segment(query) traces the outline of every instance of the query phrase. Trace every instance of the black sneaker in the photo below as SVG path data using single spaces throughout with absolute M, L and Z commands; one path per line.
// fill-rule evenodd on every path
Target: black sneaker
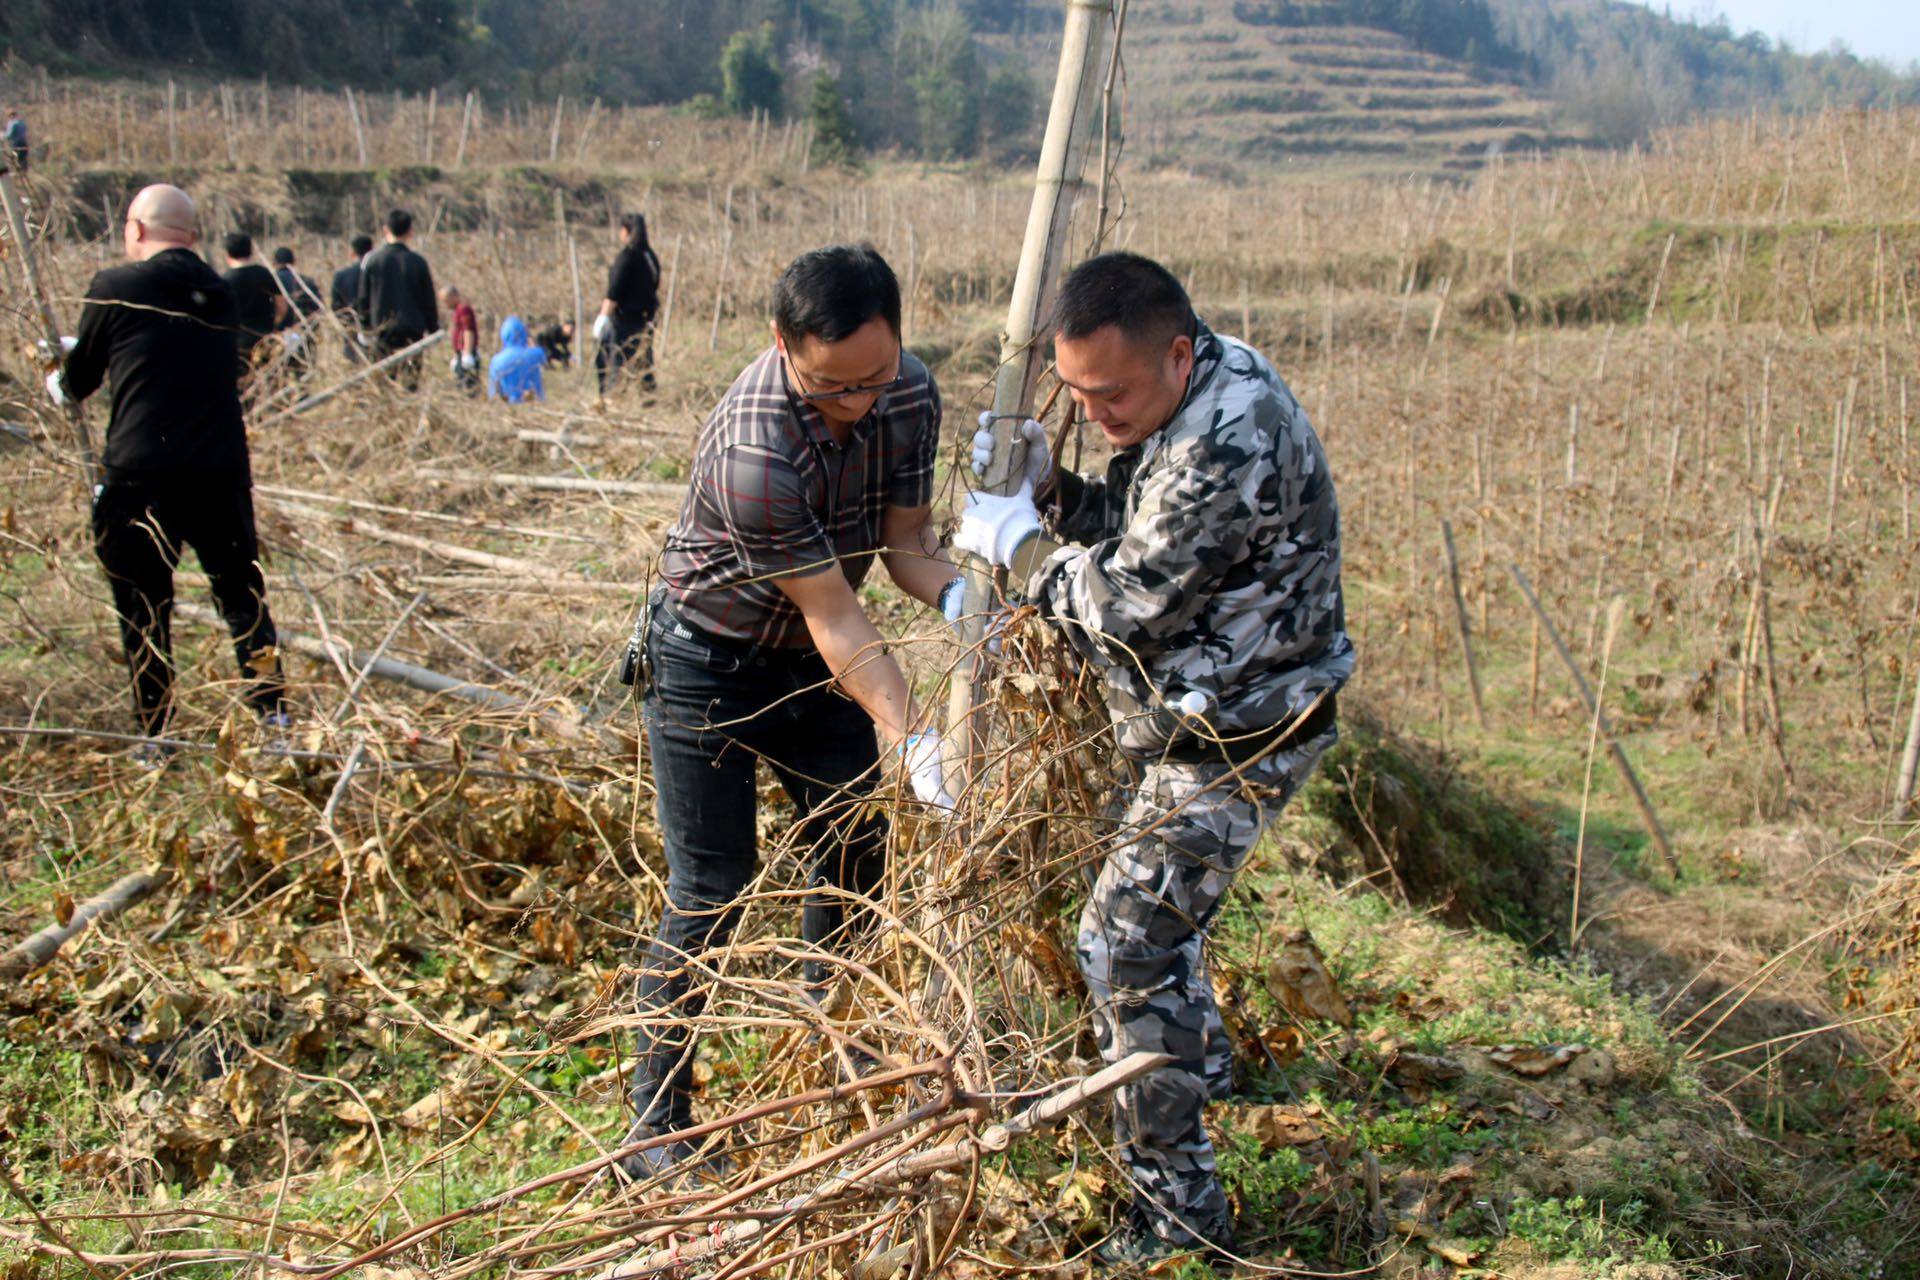
M 731 1172 L 732 1160 L 722 1152 L 703 1153 L 702 1148 L 689 1140 L 679 1139 L 629 1154 L 618 1161 L 615 1166 L 633 1182 L 647 1182 L 682 1179 L 690 1176 L 718 1182 Z M 642 1121 L 635 1123 L 618 1145 L 623 1147 L 659 1135 L 653 1126 Z

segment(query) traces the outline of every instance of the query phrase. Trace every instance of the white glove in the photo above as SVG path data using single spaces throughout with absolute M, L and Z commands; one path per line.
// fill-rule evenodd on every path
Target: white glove
M 948 624 L 957 631 L 963 613 L 965 602 L 965 576 L 956 576 L 943 588 L 938 597 L 939 608 Z
M 48 394 L 56 406 L 64 407 L 67 403 L 67 398 L 61 383 L 61 370 L 54 370 L 46 375 L 45 384 Z
M 970 493 L 959 527 L 952 541 L 953 547 L 970 552 L 996 566 L 1011 567 L 1014 554 L 1028 539 L 1039 534 L 1042 525 L 1032 499 L 1031 484 L 1023 481 L 1018 493 L 1004 497 L 978 492 Z
M 282 335 L 284 345 L 289 353 L 298 353 L 304 345 L 304 336 L 296 330 L 286 330 Z
M 910 735 L 900 746 L 901 755 L 915 794 L 919 800 L 944 814 L 951 814 L 957 803 L 947 792 L 944 785 L 942 755 L 942 741 L 939 735 L 931 732 L 918 732 Z
M 356 343 L 363 348 L 371 347 L 372 343 L 371 336 L 365 333 L 356 333 L 354 336 Z
M 1043 426 L 1033 419 L 1026 419 L 1016 429 L 1016 435 L 1026 441 L 1024 482 L 1031 491 L 1039 491 L 1052 468 L 1048 439 Z M 994 441 L 991 425 L 995 416 L 989 411 L 980 414 L 980 429 L 971 440 L 971 468 L 976 476 L 984 476 L 991 461 Z
M 612 318 L 603 313 L 596 316 L 591 327 L 591 333 L 596 342 L 604 342 L 612 330 Z
M 59 339 L 62 355 L 70 354 L 77 348 L 77 338 L 73 336 L 63 335 Z M 35 344 L 42 359 L 49 360 L 54 358 L 50 347 L 45 339 L 38 339 Z
M 459 366 L 470 371 L 477 369 L 477 358 L 475 353 L 469 350 L 461 353 L 459 357 Z

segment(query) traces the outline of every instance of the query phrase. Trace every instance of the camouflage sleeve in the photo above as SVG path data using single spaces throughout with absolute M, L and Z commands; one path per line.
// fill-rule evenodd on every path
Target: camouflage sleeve
M 1029 595 L 1042 614 L 1056 620 L 1067 638 L 1090 662 L 1105 666 L 1131 666 L 1159 652 L 1169 639 L 1178 635 L 1206 604 L 1211 588 L 1237 560 L 1253 516 L 1238 487 L 1216 473 L 1189 468 L 1170 468 L 1151 477 L 1141 494 L 1136 516 L 1124 531 L 1083 548 L 1064 548 L 1050 556 L 1029 582 Z

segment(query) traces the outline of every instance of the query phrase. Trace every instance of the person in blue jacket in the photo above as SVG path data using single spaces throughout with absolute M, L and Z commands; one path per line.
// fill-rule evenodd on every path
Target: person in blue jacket
M 499 398 L 513 404 L 529 399 L 545 400 L 542 369 L 546 361 L 545 350 L 530 343 L 527 326 L 519 316 L 513 315 L 503 319 L 500 330 L 501 349 L 491 357 L 488 368 L 488 393 L 490 398 Z

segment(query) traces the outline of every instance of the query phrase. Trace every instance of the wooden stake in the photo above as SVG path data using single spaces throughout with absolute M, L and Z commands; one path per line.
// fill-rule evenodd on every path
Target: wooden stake
M 1666 832 L 1645 790 L 1618 742 L 1590 684 L 1568 649 L 1557 628 L 1542 606 L 1526 574 L 1515 564 L 1510 564 L 1509 569 L 1576 687 L 1583 701 L 1605 739 L 1615 768 L 1628 788 L 1649 834 L 1674 876 L 1679 874 L 1677 858 Z
M 365 133 L 361 117 L 352 88 L 348 86 L 344 91 L 350 118 L 354 133 L 359 166 L 364 169 L 369 164 Z
M 43 340 L 56 359 L 62 359 L 61 327 L 40 281 L 31 235 L 13 186 L 13 173 L 0 168 L 0 204 L 4 205 L 6 222 L 26 284 L 28 295 L 40 317 Z M 63 407 L 81 464 L 83 480 L 89 492 L 99 483 L 99 470 L 82 404 L 70 400 Z
M 464 99 L 461 123 L 454 167 L 458 169 L 465 166 L 468 137 L 474 110 L 475 96 L 473 91 L 469 91 Z
M 1480 676 L 1475 658 L 1468 612 L 1461 584 L 1457 553 L 1452 527 L 1449 521 L 1442 520 L 1442 531 L 1458 631 L 1474 704 L 1479 725 L 1483 730 L 1488 727 Z

